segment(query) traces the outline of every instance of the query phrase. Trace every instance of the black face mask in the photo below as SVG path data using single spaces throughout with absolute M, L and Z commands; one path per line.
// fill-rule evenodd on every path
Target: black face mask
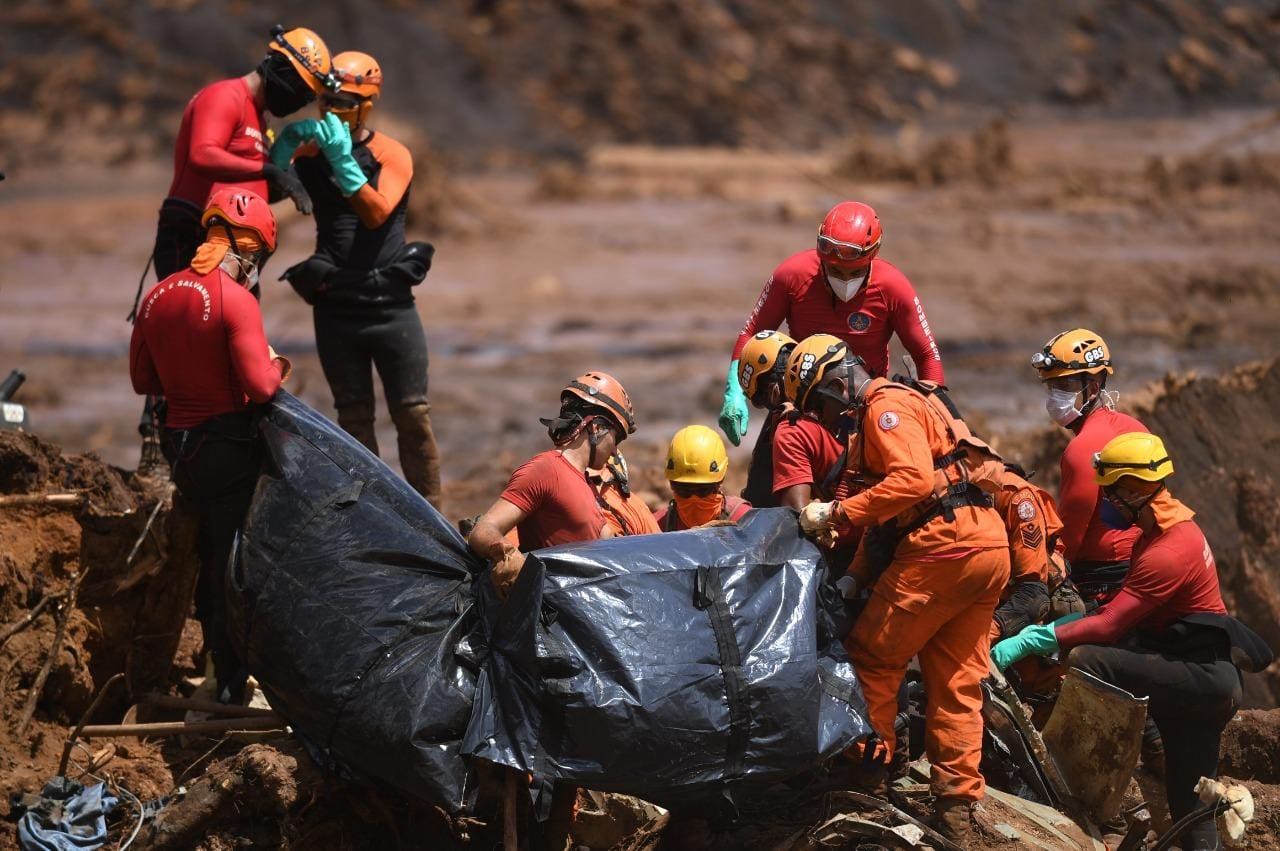
M 315 93 L 300 76 L 288 58 L 280 53 L 273 51 L 261 62 L 257 70 L 264 80 L 264 100 L 267 111 L 279 118 L 292 114 L 315 100 Z

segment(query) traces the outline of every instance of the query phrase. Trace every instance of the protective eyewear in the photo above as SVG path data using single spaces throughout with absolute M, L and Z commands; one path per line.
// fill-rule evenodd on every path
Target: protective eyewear
M 325 93 L 320 99 L 322 105 L 329 109 L 337 111 L 349 111 L 357 109 L 365 99 L 346 93 L 336 92 L 334 93 Z
M 819 254 L 826 259 L 832 257 L 844 261 L 856 261 L 874 252 L 880 244 L 880 239 L 866 247 L 837 240 L 825 235 L 820 234 L 817 239 L 817 249 Z
M 341 87 L 339 80 L 332 73 L 323 74 L 316 69 L 309 60 L 288 41 L 284 38 L 285 30 L 282 25 L 277 24 L 272 29 L 270 34 L 274 43 L 296 60 L 300 66 L 306 69 L 327 90 L 331 92 L 338 92 Z
M 1131 462 L 1106 462 L 1101 459 L 1101 452 L 1095 452 L 1093 456 L 1093 467 L 1100 475 L 1109 469 L 1126 469 L 1158 471 L 1161 466 L 1171 461 L 1169 456 L 1145 463 Z

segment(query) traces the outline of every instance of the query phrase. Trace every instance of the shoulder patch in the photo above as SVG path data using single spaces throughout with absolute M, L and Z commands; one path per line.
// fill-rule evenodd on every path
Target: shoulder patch
M 865 332 L 870 326 L 872 321 L 870 315 L 863 313 L 853 313 L 848 318 L 848 324 L 851 330 L 855 332 Z
M 1036 516 L 1036 510 L 1032 499 L 1026 499 L 1015 504 L 1018 517 L 1024 521 L 1032 521 Z
M 887 431 L 891 430 L 897 427 L 900 421 L 899 415 L 892 411 L 884 411 L 878 419 L 878 424 L 881 429 Z

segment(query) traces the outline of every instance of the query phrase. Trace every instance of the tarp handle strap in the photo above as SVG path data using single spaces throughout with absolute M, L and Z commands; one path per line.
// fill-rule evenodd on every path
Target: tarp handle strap
M 847 704 L 854 704 L 854 688 L 853 684 L 843 679 L 826 669 L 819 667 L 817 671 L 820 685 L 824 693 Z
M 743 675 L 741 650 L 738 644 L 725 592 L 721 582 L 718 568 L 703 565 L 698 568 L 696 580 L 697 587 L 695 605 L 708 612 L 716 642 L 725 684 L 726 698 L 729 711 L 729 733 L 726 746 L 726 778 L 731 779 L 743 776 L 746 749 L 749 739 L 751 719 L 746 680 Z

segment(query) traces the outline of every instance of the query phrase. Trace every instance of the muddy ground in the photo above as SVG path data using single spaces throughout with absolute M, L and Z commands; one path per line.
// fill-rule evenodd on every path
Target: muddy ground
M 875 204 L 886 226 L 884 255 L 910 275 L 928 312 L 956 398 L 979 428 L 1053 479 L 1052 460 L 1063 435 L 1044 426 L 1043 397 L 1026 360 L 1051 334 L 1079 323 L 1094 327 L 1112 343 L 1121 400 L 1170 440 L 1179 470 L 1173 490 L 1199 511 L 1218 560 L 1229 605 L 1280 647 L 1277 427 L 1280 381 L 1275 363 L 1237 370 L 1242 364 L 1273 358 L 1280 324 L 1280 123 L 1270 111 L 1223 111 L 1180 119 L 1084 119 L 1031 108 L 996 120 L 986 112 L 944 114 L 926 129 L 910 123 L 891 136 L 848 137 L 810 154 L 614 146 L 591 148 L 578 165 L 423 175 L 417 233 L 437 243 L 437 263 L 418 295 L 430 342 L 433 415 L 444 452 L 446 515 L 455 520 L 487 507 L 512 467 L 546 445 L 537 417 L 552 412 L 562 383 L 587 368 L 605 368 L 625 382 L 636 404 L 641 430 L 624 445 L 634 474 L 657 495 L 665 441 L 688 422 L 715 423 L 728 351 L 770 268 L 811 241 L 817 220 L 834 201 L 855 196 Z M 162 550 L 155 539 L 127 558 L 162 490 L 133 479 L 140 403 L 127 379 L 128 312 L 168 176 L 163 167 L 133 164 L 105 170 L 72 164 L 28 171 L 0 188 L 0 371 L 21 367 L 30 377 L 19 395 L 43 444 L 16 437 L 0 442 L 0 494 L 86 491 L 75 510 L 41 505 L 0 506 L 0 627 L 14 622 L 88 570 L 64 622 L 65 640 L 40 691 L 34 689 L 61 616 L 55 601 L 0 651 L 0 702 L 6 727 L 0 758 L 1 790 L 32 789 L 55 770 L 65 734 L 112 672 L 127 672 L 126 687 L 105 699 L 98 720 L 115 720 L 149 687 L 180 690 L 199 638 L 174 605 L 192 576 L 189 561 L 145 561 Z M 406 824 L 398 800 L 321 782 L 294 746 L 249 753 L 215 739 L 183 743 L 121 740 L 103 770 L 144 799 L 197 780 L 212 760 L 235 759 L 236 776 L 288 778 L 246 784 L 227 826 L 207 829 L 203 846 L 374 847 L 392 823 L 410 848 L 415 837 L 452 835 L 435 812 L 418 808 Z M 309 251 L 312 223 L 281 207 L 282 247 L 267 269 L 263 307 L 270 339 L 297 366 L 288 388 L 327 414 L 332 403 L 315 355 L 308 307 L 273 276 Z M 1223 770 L 1252 783 L 1263 805 L 1256 848 L 1273 847 L 1280 825 L 1275 732 L 1240 721 Z M 1249 704 L 1274 708 L 1280 689 L 1274 675 L 1250 679 Z M 191 530 L 165 508 L 157 536 L 176 543 Z M 742 481 L 746 445 L 732 451 L 731 485 Z M 382 125 L 404 136 L 414 130 L 387 114 Z M 385 416 L 379 423 L 382 447 L 395 446 Z M 72 764 L 84 767 L 90 756 L 76 748 Z M 17 736 L 29 703 L 33 720 Z

